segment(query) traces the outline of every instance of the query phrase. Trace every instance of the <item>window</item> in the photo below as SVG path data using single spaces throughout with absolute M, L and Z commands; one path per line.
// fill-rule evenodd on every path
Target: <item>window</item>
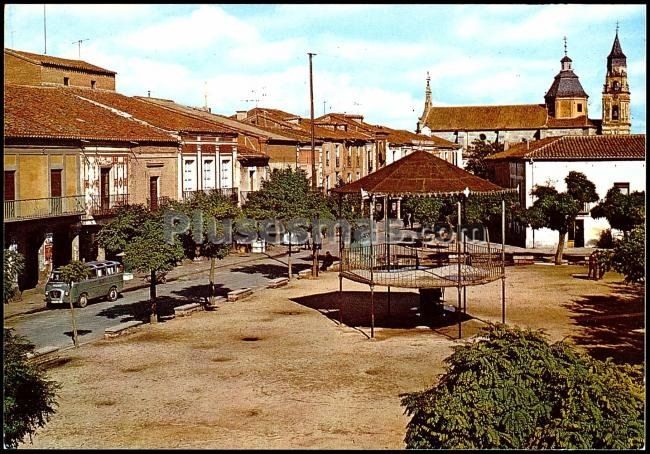
M 353 174 L 349 173 L 347 175 L 347 183 L 350 183 L 352 180 L 352 175 Z
M 337 168 L 340 167 L 340 145 L 338 144 L 336 145 L 335 158 L 336 162 L 335 164 Z
M 330 165 L 330 152 L 329 148 L 327 149 L 326 150 L 326 167 L 329 167 Z
M 196 176 L 195 159 L 189 159 L 184 161 L 184 172 L 183 189 L 186 191 L 192 191 L 196 189 L 196 179 L 195 174 Z
M 222 157 L 221 164 L 221 188 L 228 188 L 232 187 L 231 172 L 231 159 L 223 159 Z
M 64 77 L 63 80 L 63 82 L 65 86 L 69 86 L 69 77 Z
M 620 86 L 618 81 L 614 81 L 613 84 L 614 91 L 615 90 L 619 90 Z
M 96 88 L 96 82 L 95 80 L 91 80 L 91 88 L 94 89 Z
M 203 162 L 203 189 L 215 189 L 214 174 L 214 159 L 205 159 Z
M 583 112 L 583 107 L 581 103 L 578 103 L 577 106 L 577 112 Z
M 615 106 L 612 107 L 612 119 L 614 120 L 618 120 L 619 118 L 619 107 L 615 105 Z
M 348 147 L 347 154 L 347 166 L 350 167 L 352 166 L 352 151 L 351 147 Z
M 356 165 L 359 166 L 361 165 L 361 147 L 357 147 L 356 152 Z
M 618 189 L 621 193 L 628 195 L 629 195 L 630 191 L 630 186 L 629 182 L 618 182 L 614 183 L 614 188 Z

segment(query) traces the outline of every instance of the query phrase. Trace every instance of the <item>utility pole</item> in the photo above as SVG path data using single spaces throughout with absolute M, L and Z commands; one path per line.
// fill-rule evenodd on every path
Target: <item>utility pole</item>
M 78 58 L 81 59 L 81 43 L 84 41 L 90 40 L 87 38 L 85 39 L 81 39 L 71 43 L 74 44 L 78 44 Z
M 313 90 L 313 84 L 312 61 L 312 56 L 317 55 L 314 53 L 308 53 L 309 57 L 309 66 L 310 88 L 310 103 L 311 145 L 311 156 L 312 178 L 312 190 L 316 191 L 317 187 L 317 179 L 316 172 L 315 153 L 314 130 L 314 113 Z

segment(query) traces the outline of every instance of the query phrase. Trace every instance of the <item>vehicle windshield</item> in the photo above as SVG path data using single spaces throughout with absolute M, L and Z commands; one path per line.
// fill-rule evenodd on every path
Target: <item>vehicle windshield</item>
M 56 271 L 51 274 L 50 279 L 51 282 L 64 282 L 64 281 L 60 272 L 59 272 Z

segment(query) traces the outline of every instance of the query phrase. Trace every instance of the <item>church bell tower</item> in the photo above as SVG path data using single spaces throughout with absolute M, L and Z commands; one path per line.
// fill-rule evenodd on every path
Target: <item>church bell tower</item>
M 630 134 L 631 130 L 630 103 L 630 94 L 627 76 L 626 56 L 623 52 L 619 41 L 617 24 L 616 33 L 612 49 L 607 59 L 607 70 L 604 88 L 602 98 L 602 134 L 606 135 L 617 134 Z

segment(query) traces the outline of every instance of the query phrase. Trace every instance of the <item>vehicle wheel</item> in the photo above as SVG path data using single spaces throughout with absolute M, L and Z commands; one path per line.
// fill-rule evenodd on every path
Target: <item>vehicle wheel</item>
M 83 308 L 87 306 L 88 301 L 87 296 L 86 294 L 82 294 L 79 299 L 78 304 L 77 302 L 78 307 Z
M 116 288 L 117 287 L 112 287 L 109 292 L 108 295 L 108 300 L 112 302 L 117 300 L 118 298 L 118 292 Z

